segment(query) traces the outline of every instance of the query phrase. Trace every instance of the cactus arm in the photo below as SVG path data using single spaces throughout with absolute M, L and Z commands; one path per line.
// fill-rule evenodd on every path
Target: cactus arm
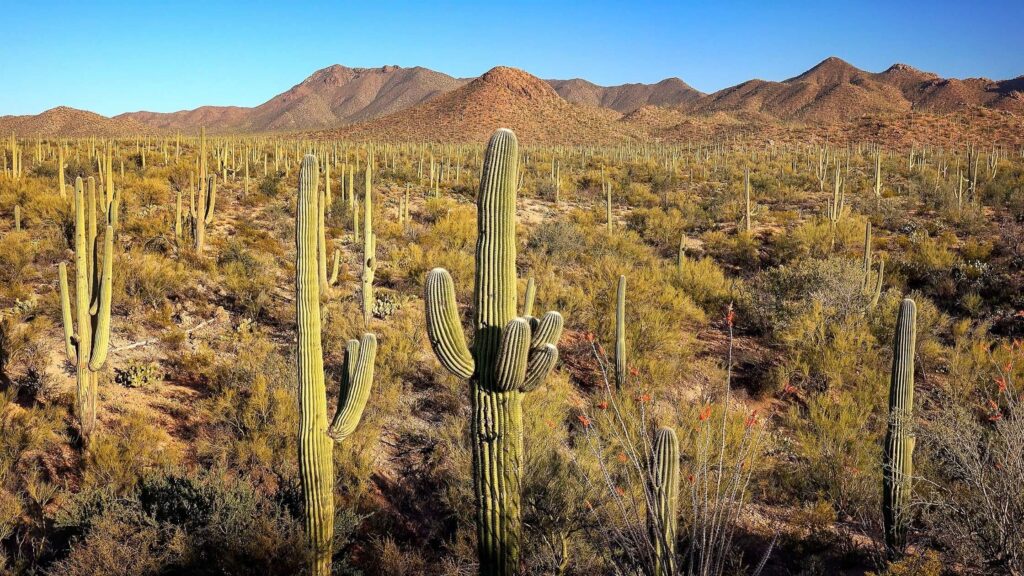
M 564 320 L 561 314 L 555 311 L 549 311 L 541 318 L 533 332 L 531 343 L 531 349 L 536 349 L 546 344 L 557 344 L 563 328 Z
M 215 175 L 210 175 L 208 183 L 208 200 L 206 204 L 205 221 L 206 224 L 212 224 L 214 217 L 214 213 L 216 201 L 217 185 Z
M 428 336 L 432 347 L 440 363 L 457 377 L 468 378 L 474 374 L 475 362 L 466 344 L 457 309 L 454 292 L 454 285 L 450 274 L 442 268 L 436 268 L 427 275 L 425 294 L 425 305 Z
M 364 333 L 361 341 L 349 340 L 345 355 L 345 368 L 337 410 L 328 431 L 328 435 L 339 443 L 353 433 L 361 420 L 372 387 L 377 343 L 376 337 L 371 333 Z
M 328 280 L 328 285 L 334 285 L 338 282 L 340 267 L 340 250 L 335 248 L 333 255 L 333 262 L 331 274 Z
M 534 278 L 530 277 L 527 282 L 524 299 L 524 303 L 522 316 L 531 318 L 536 294 L 536 287 Z
M 59 279 L 59 285 L 63 326 L 67 359 L 73 364 L 77 362 L 75 344 L 77 340 L 74 334 L 74 327 L 70 302 L 68 281 L 66 264 L 62 262 L 58 265 Z
M 558 351 L 556 345 L 549 343 L 545 343 L 539 348 L 531 352 L 527 365 L 526 373 L 520 390 L 523 392 L 528 392 L 537 388 L 544 383 L 557 362 L 558 358 Z
M 102 277 L 100 281 L 99 300 L 99 307 L 95 319 L 96 321 L 89 364 L 90 370 L 97 371 L 101 369 L 105 363 L 109 347 L 111 305 L 113 248 L 114 232 L 112 226 L 107 225 L 104 237 L 104 248 Z
M 497 362 L 495 378 L 495 387 L 497 391 L 505 392 L 519 389 L 522 385 L 526 375 L 530 338 L 530 329 L 529 322 L 524 318 L 516 318 L 508 323 L 503 331 L 501 343 L 496 358 Z

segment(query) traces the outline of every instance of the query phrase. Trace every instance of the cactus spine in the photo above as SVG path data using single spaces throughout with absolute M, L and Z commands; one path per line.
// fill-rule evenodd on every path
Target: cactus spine
M 113 217 L 116 213 L 116 198 L 104 211 L 107 215 L 104 234 L 102 262 L 97 262 L 94 253 L 97 233 L 95 187 L 90 185 L 90 192 L 87 196 L 80 176 L 75 182 L 75 313 L 77 317 L 77 330 L 72 314 L 66 265 L 63 261 L 59 266 L 59 284 L 66 352 L 69 361 L 76 366 L 77 391 L 76 404 L 82 438 L 88 442 L 95 428 L 98 373 L 105 364 L 109 347 L 114 229 Z
M 891 555 L 902 551 L 906 544 L 908 506 L 911 494 L 911 482 L 913 471 L 912 457 L 915 441 L 912 429 L 914 362 L 916 339 L 916 305 L 912 299 L 906 298 L 901 303 L 898 315 L 894 342 L 889 401 L 889 416 L 883 456 L 883 516 L 886 545 Z
M 653 497 L 652 508 L 649 515 L 654 546 L 654 576 L 670 576 L 675 574 L 675 550 L 678 514 L 679 479 L 679 447 L 675 430 L 669 427 L 660 427 L 656 433 L 651 461 L 652 472 L 651 476 Z
M 376 337 L 366 332 L 359 341 L 351 340 L 347 343 L 338 407 L 332 423 L 328 424 L 326 394 L 321 336 L 320 288 L 317 257 L 319 200 L 317 190 L 318 171 L 316 157 L 307 154 L 303 159 L 299 179 L 299 195 L 296 216 L 296 304 L 298 335 L 297 371 L 300 413 L 299 420 L 299 462 L 301 483 L 305 507 L 304 511 L 305 529 L 312 553 L 310 573 L 316 576 L 328 576 L 331 572 L 331 564 L 334 515 L 332 440 L 341 441 L 354 431 L 360 420 L 371 390 L 376 349 Z
M 615 378 L 616 388 L 620 390 L 625 386 L 627 369 L 626 365 L 627 359 L 625 335 L 625 303 L 626 279 L 624 275 L 620 275 L 617 286 L 616 297 L 615 338 Z
M 374 301 L 373 290 L 373 283 L 376 267 L 376 240 L 372 225 L 372 165 L 368 157 L 365 174 L 364 212 L 363 257 L 361 278 L 361 290 L 364 326 L 368 326 L 372 317 Z
M 471 431 L 479 571 L 482 576 L 512 576 L 519 573 L 521 544 L 520 485 L 523 457 L 522 396 L 542 384 L 557 360 L 557 343 L 563 323 L 560 313 L 550 311 L 541 318 L 517 317 L 515 212 L 518 153 L 515 134 L 506 128 L 495 131 L 486 148 L 478 197 L 478 236 L 476 254 L 474 325 L 476 329 L 472 351 L 467 347 L 455 300 L 453 280 L 447 271 L 437 267 L 426 276 L 425 309 L 429 340 L 440 362 L 455 375 L 470 380 L 472 414 Z

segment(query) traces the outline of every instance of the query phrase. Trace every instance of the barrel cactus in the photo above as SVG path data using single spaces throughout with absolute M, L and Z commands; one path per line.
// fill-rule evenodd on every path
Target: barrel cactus
M 559 312 L 548 312 L 540 319 L 527 316 L 517 317 L 517 298 L 515 218 L 518 147 L 514 132 L 501 128 L 494 133 L 486 148 L 478 197 L 478 235 L 476 255 L 474 325 L 476 329 L 472 349 L 467 346 L 456 304 L 453 280 L 447 271 L 438 267 L 428 273 L 425 290 L 425 313 L 429 340 L 441 364 L 456 376 L 470 380 L 472 412 L 471 433 L 479 571 L 482 576 L 511 576 L 519 573 L 522 532 L 520 512 L 520 490 L 523 456 L 522 396 L 542 384 L 558 359 L 557 344 L 564 323 Z
M 318 242 L 319 199 L 317 190 L 318 170 L 316 156 L 305 155 L 299 176 L 299 192 L 296 216 L 296 304 L 298 335 L 297 371 L 299 398 L 299 458 L 300 478 L 304 502 L 304 523 L 312 554 L 310 572 L 315 576 L 328 576 L 331 572 L 332 541 L 334 534 L 334 479 L 332 455 L 333 441 L 340 441 L 352 434 L 360 421 L 371 391 L 377 343 L 374 334 L 364 333 L 360 341 L 350 340 L 347 345 L 337 410 L 332 422 L 328 423 L 324 365 L 322 352 Z
M 895 335 L 889 399 L 889 416 L 883 456 L 883 516 L 886 545 L 890 553 L 899 553 L 906 545 L 908 506 L 911 495 L 911 483 L 913 471 L 912 457 L 915 441 L 912 429 L 912 418 L 914 383 L 914 359 L 916 340 L 916 305 L 912 299 L 906 298 L 902 302 L 899 310 Z

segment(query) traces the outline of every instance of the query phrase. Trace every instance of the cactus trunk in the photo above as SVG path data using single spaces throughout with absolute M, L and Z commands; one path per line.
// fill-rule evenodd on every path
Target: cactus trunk
M 656 433 L 652 457 L 653 509 L 649 512 L 654 550 L 654 576 L 671 576 L 676 574 L 675 563 L 675 549 L 678 513 L 679 477 L 679 446 L 675 431 L 668 427 L 662 427 Z
M 914 362 L 916 339 L 916 306 L 913 300 L 906 298 L 901 304 L 898 316 L 895 336 L 889 400 L 889 417 L 883 457 L 883 516 L 886 545 L 890 554 L 898 554 L 905 548 L 908 522 L 908 507 L 911 495 L 911 483 L 913 471 L 912 457 L 915 441 L 912 429 Z

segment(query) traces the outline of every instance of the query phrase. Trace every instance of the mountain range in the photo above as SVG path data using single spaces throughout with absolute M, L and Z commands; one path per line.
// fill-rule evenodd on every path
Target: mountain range
M 337 136 L 475 140 L 501 125 L 520 130 L 527 139 L 555 142 L 607 141 L 649 136 L 654 128 L 670 134 L 669 126 L 724 115 L 747 122 L 816 123 L 852 122 L 865 117 L 889 117 L 917 113 L 946 114 L 984 108 L 1024 116 L 1024 75 L 1010 80 L 948 79 L 898 63 L 879 73 L 866 72 L 832 56 L 798 76 L 782 81 L 751 80 L 710 94 L 701 93 L 675 77 L 652 84 L 597 85 L 582 79 L 541 80 L 519 69 L 498 66 L 476 79 L 457 78 L 421 67 L 348 68 L 337 64 L 317 71 L 297 85 L 256 107 L 208 106 L 173 113 L 131 112 L 110 118 L 62 106 L 33 116 L 0 116 L 0 134 L 56 136 L 193 133 L 203 126 L 212 133 L 253 133 L 282 132 Z

